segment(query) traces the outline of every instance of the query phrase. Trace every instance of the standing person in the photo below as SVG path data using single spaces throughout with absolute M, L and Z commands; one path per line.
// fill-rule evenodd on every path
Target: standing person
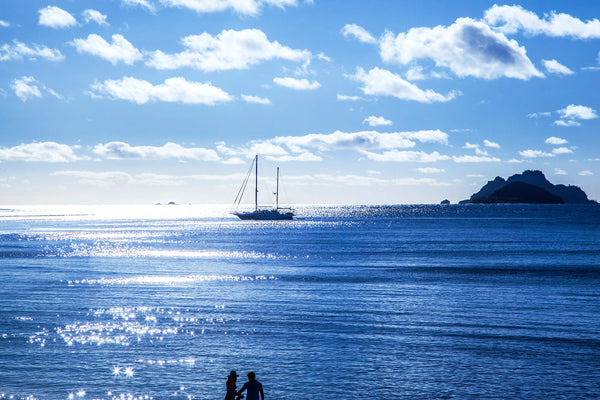
M 232 370 L 229 375 L 226 384 L 226 395 L 225 400 L 235 400 L 235 398 L 237 394 L 236 390 L 237 386 L 236 384 L 238 375 L 237 374 L 235 370 Z
M 259 392 L 260 394 L 260 400 L 264 400 L 264 394 L 262 386 L 260 382 L 255 379 L 255 373 L 252 371 L 247 374 L 248 382 L 246 382 L 238 393 L 239 395 L 245 390 L 247 390 L 247 400 L 259 400 Z

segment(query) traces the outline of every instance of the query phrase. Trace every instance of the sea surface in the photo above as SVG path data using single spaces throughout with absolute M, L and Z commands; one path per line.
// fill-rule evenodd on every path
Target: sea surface
M 7 207 L 0 209 L 0 399 L 223 399 L 229 370 L 239 371 L 238 388 L 252 369 L 263 384 L 267 400 L 286 399 L 600 399 L 600 206 L 502 205 L 298 207 L 300 219 L 289 222 L 244 222 L 233 218 L 223 206 L 159 205 L 155 206 Z

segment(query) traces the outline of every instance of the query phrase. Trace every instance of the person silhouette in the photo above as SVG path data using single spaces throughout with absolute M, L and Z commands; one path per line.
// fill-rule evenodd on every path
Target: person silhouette
M 237 386 L 236 384 L 238 375 L 237 374 L 235 370 L 232 370 L 229 375 L 226 384 L 226 393 L 225 400 L 235 400 L 236 398 L 237 392 L 236 390 Z
M 248 380 L 237 393 L 241 395 L 243 391 L 247 390 L 247 396 L 246 400 L 259 400 L 259 393 L 260 395 L 260 400 L 264 400 L 264 394 L 262 384 L 258 381 L 257 381 L 255 377 L 255 373 L 252 371 L 247 374 Z

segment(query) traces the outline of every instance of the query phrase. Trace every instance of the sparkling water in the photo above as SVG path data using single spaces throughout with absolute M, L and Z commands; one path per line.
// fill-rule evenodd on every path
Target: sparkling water
M 238 370 L 240 389 L 248 371 L 255 371 L 268 399 L 597 399 L 600 392 L 600 206 L 470 205 L 461 206 L 301 207 L 298 220 L 288 222 L 244 222 L 231 217 L 222 206 L 164 206 L 12 207 L 0 211 L 0 399 L 223 399 L 229 370 Z

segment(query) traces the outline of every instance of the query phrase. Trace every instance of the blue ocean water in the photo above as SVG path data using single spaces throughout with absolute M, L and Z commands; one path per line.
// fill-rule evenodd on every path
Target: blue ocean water
M 255 371 L 268 399 L 597 399 L 600 395 L 600 206 L 508 205 L 429 206 L 309 207 L 299 208 L 301 219 L 291 222 L 242 222 L 225 215 L 223 208 L 186 206 L 118 207 L 15 207 L 0 211 L 0 399 L 223 399 L 228 371 L 238 370 L 240 388 L 248 371 Z

